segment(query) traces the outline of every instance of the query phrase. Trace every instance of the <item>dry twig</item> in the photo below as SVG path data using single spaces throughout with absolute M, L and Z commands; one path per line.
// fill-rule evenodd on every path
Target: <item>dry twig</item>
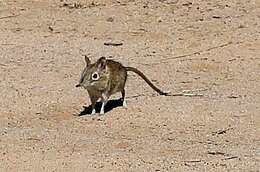
M 228 155 L 226 153 L 217 151 L 208 151 L 208 154 L 213 155 Z
M 233 128 L 229 128 L 221 130 L 211 133 L 213 134 L 211 135 L 219 135 L 224 134 L 228 131 L 232 129 L 235 129 Z
M 224 158 L 221 160 L 229 160 L 238 158 L 238 156 L 232 156 L 230 157 Z
M 105 42 L 104 45 L 109 46 L 122 46 L 124 44 L 122 43 L 117 43 L 109 42 Z
M 185 161 L 185 163 L 191 163 L 202 162 L 202 160 L 189 160 Z
M 190 56 L 195 55 L 200 55 L 201 53 L 210 51 L 216 49 L 220 48 L 225 47 L 233 43 L 234 42 L 230 42 L 226 43 L 216 46 L 208 48 L 204 50 L 200 50 L 195 52 L 183 55 L 177 56 L 166 58 L 165 58 L 160 62 L 164 63 L 168 61 L 168 60 L 181 58 Z
M 18 15 L 13 15 L 1 17 L 0 18 L 1 19 L 11 18 L 19 16 L 21 14 L 16 14 Z
M 168 94 L 165 96 L 180 96 L 193 97 L 203 97 L 203 94 L 199 94 L 195 93 L 197 94 L 189 93 L 176 93 L 174 94 Z

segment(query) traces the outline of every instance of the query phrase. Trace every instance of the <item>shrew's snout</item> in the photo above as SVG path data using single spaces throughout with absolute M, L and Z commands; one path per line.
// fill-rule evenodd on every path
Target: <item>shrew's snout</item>
M 78 84 L 74 87 L 80 87 L 82 85 Z

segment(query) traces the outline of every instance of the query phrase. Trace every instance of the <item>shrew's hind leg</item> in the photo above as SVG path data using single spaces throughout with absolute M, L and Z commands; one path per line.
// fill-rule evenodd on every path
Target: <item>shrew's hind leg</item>
M 124 88 L 121 92 L 122 95 L 123 107 L 127 108 L 127 104 L 125 98 L 125 90 Z

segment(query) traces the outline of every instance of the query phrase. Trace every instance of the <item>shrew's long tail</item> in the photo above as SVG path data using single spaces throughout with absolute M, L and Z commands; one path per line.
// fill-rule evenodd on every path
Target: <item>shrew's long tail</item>
M 143 79 L 145 80 L 148 85 L 158 93 L 161 95 L 168 95 L 168 93 L 166 93 L 161 90 L 154 85 L 142 72 L 137 69 L 133 67 L 125 67 L 126 69 L 126 71 L 131 71 L 137 74 Z

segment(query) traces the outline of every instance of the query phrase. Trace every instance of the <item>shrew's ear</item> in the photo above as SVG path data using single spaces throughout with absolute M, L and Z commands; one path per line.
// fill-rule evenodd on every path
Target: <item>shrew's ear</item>
M 97 62 L 98 64 L 98 68 L 105 69 L 106 67 L 106 58 L 104 57 L 100 57 L 102 58 L 99 58 Z
M 88 67 L 89 66 L 91 62 L 89 58 L 85 55 L 84 58 L 85 56 L 86 67 Z

